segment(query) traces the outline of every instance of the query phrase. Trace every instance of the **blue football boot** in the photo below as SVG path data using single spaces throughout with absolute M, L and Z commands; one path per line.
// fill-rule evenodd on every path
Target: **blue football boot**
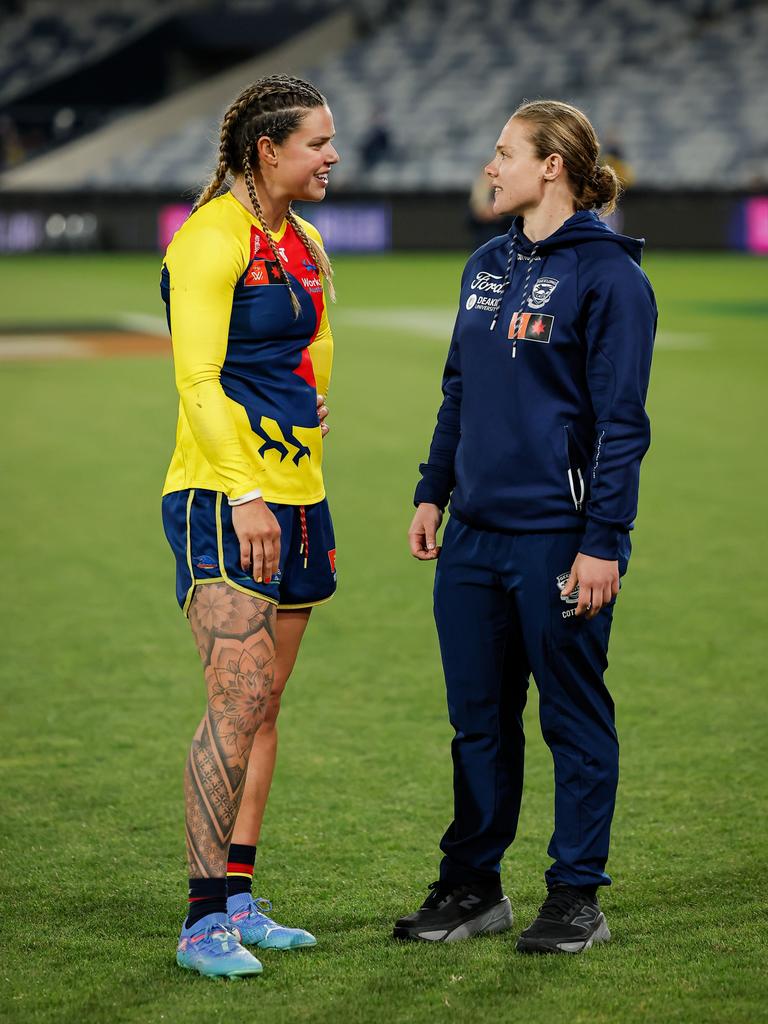
M 263 912 L 272 910 L 271 901 L 261 898 L 253 899 L 250 893 L 241 893 L 228 898 L 227 905 L 230 926 L 240 932 L 242 945 L 255 945 L 262 949 L 280 949 L 284 950 L 317 945 L 315 937 L 305 930 L 285 927 L 277 923 Z
M 225 913 L 208 914 L 188 929 L 185 925 L 182 929 L 177 950 L 177 963 L 184 968 L 198 971 L 201 975 L 213 977 L 237 977 L 259 974 L 263 969 L 262 963 L 241 945 L 236 931 L 230 927 Z

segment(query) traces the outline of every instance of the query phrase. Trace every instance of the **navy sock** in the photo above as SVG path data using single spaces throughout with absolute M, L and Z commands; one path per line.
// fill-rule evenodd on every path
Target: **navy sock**
M 189 878 L 189 908 L 185 926 L 190 927 L 209 914 L 218 913 L 226 913 L 227 885 L 227 878 Z
M 232 843 L 229 848 L 227 870 L 228 896 L 252 892 L 252 883 L 257 847 L 249 845 Z

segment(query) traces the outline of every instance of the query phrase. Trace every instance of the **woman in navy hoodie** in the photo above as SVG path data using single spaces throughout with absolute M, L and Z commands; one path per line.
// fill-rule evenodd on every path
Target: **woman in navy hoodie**
M 442 839 L 440 876 L 420 910 L 395 923 L 396 938 L 447 941 L 509 928 L 513 914 L 500 886 L 500 860 L 515 836 L 522 792 L 524 749 L 522 718 L 530 673 L 539 689 L 541 727 L 555 764 L 555 826 L 548 852 L 554 861 L 545 875 L 548 893 L 535 921 L 520 935 L 520 952 L 579 952 L 611 937 L 595 893 L 611 881 L 605 870 L 618 775 L 618 751 L 613 702 L 603 680 L 614 605 L 630 554 L 629 533 L 636 515 L 640 463 L 651 439 L 645 404 L 657 314 L 652 288 L 640 267 L 642 241 L 615 234 L 593 211 L 613 209 L 620 188 L 612 168 L 598 164 L 599 143 L 583 112 L 562 102 L 542 101 L 523 104 L 504 127 L 486 172 L 494 189 L 496 213 L 516 215 L 509 233 L 492 240 L 471 255 L 463 274 L 458 314 L 443 379 L 443 397 L 429 454 L 414 498 L 417 509 L 409 534 L 412 555 L 421 560 L 437 559 L 435 613 L 454 737 L 454 819 Z M 440 549 L 436 535 L 449 500 L 451 515 Z

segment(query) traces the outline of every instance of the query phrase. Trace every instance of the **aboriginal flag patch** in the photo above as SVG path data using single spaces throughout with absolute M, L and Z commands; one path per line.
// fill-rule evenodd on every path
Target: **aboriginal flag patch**
M 510 323 L 508 338 L 513 339 L 534 341 L 542 343 L 549 343 L 554 320 L 554 315 L 523 312 L 514 314 Z

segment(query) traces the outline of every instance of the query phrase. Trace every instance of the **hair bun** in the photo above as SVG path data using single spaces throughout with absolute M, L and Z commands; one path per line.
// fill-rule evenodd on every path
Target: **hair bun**
M 621 186 L 615 170 L 608 164 L 596 164 L 592 176 L 585 184 L 582 200 L 587 209 L 604 209 L 608 213 L 612 212 L 621 193 Z

